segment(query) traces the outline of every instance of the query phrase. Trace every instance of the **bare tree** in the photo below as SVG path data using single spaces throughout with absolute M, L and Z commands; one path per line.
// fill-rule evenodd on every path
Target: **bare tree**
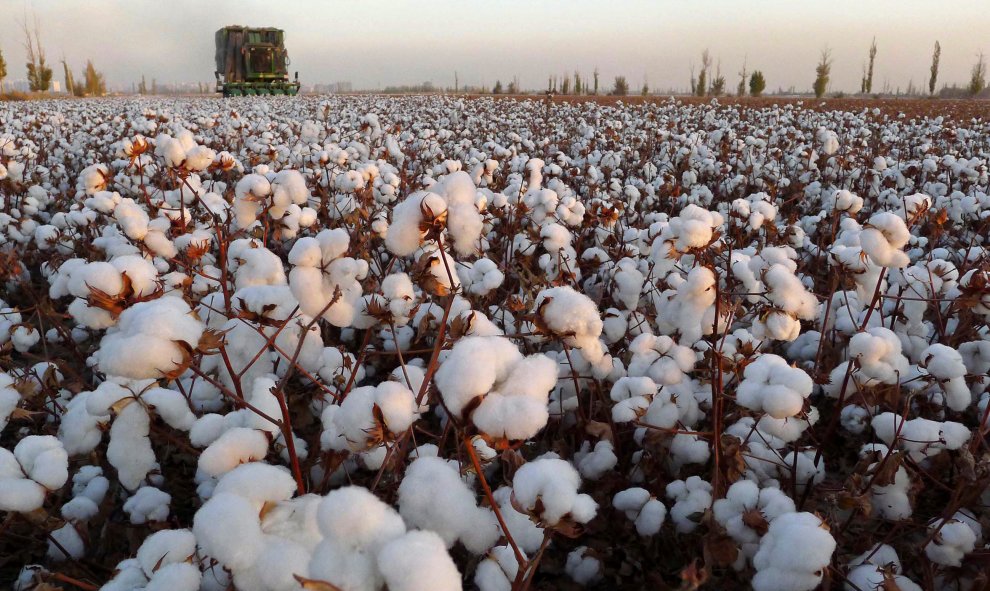
M 598 96 L 599 90 L 599 71 L 597 67 L 593 70 L 593 94 Z
M 709 50 L 706 48 L 702 54 L 702 65 L 700 73 L 699 72 L 695 95 L 700 96 L 705 96 L 708 90 L 707 83 L 708 71 L 712 65 L 712 61 Z
M 930 68 L 929 93 L 933 95 L 936 86 L 938 74 L 941 49 L 938 41 L 936 41 L 934 48 L 931 67 Z
M 739 72 L 740 78 L 739 82 L 737 86 L 737 96 L 745 96 L 746 92 L 747 76 L 747 60 L 745 56 L 742 70 Z

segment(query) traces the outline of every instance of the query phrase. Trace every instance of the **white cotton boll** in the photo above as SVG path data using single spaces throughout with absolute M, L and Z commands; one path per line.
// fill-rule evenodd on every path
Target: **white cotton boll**
M 282 501 L 291 498 L 296 491 L 297 485 L 289 470 L 281 466 L 276 466 L 260 462 L 250 462 L 238 466 L 225 473 L 218 482 L 214 490 L 214 494 L 229 493 L 237 495 L 249 500 L 260 508 L 266 502 Z
M 201 582 L 202 574 L 196 565 L 188 563 L 175 563 L 164 566 L 153 574 L 144 591 L 199 591 Z
M 277 220 L 282 217 L 288 205 L 292 204 L 299 205 L 305 205 L 310 197 L 310 192 L 302 175 L 298 170 L 286 169 L 276 174 L 271 184 L 273 206 L 269 210 L 270 215 Z
M 63 561 L 71 558 L 74 560 L 82 558 L 85 553 L 85 544 L 78 531 L 72 523 L 66 523 L 60 528 L 50 533 L 52 539 L 49 540 L 47 554 L 53 561 Z
M 759 530 L 750 525 L 761 522 L 768 524 L 780 516 L 795 511 L 794 501 L 779 489 L 771 487 L 761 488 L 755 483 L 749 480 L 741 480 L 732 484 L 723 499 L 716 500 L 713 506 L 713 514 L 716 520 L 740 546 L 744 555 L 751 558 L 756 552 L 761 535 Z
M 88 521 L 99 513 L 99 507 L 94 501 L 84 496 L 74 498 L 67 502 L 61 507 L 60 512 L 63 518 L 69 521 L 82 522 Z
M 317 513 L 317 518 L 320 530 L 326 537 L 335 539 L 350 548 L 374 551 L 389 541 L 405 533 L 406 527 L 400 515 L 391 507 L 380 500 L 372 493 L 363 487 L 349 486 L 329 492 L 320 504 Z
M 772 354 L 763 354 L 745 367 L 743 380 L 739 385 L 736 394 L 738 403 L 754 411 L 768 413 L 771 417 L 782 419 L 798 415 L 803 409 L 805 399 L 811 394 L 814 385 L 812 380 L 804 370 L 791 367 L 783 358 Z
M 878 437 L 889 446 L 895 446 L 904 450 L 916 461 L 937 455 L 946 449 L 951 450 L 959 449 L 969 440 L 971 433 L 964 425 L 951 421 L 939 422 L 920 417 L 905 421 L 896 413 L 887 412 L 876 415 L 871 422 L 871 426 Z
M 667 485 L 666 490 L 667 497 L 675 500 L 675 504 L 670 510 L 670 516 L 675 525 L 678 532 L 683 533 L 690 533 L 697 528 L 704 513 L 712 504 L 712 488 L 711 484 L 697 476 L 692 476 L 685 480 L 677 480 Z
M 249 569 L 264 550 L 263 535 L 260 525 L 257 508 L 246 499 L 230 493 L 216 494 L 195 513 L 193 531 L 197 542 L 204 552 L 235 571 Z
M 46 491 L 44 487 L 34 481 L 22 478 L 6 477 L 0 473 L 0 510 L 15 512 L 31 512 L 41 507 L 44 503 Z M 4 461 L 0 457 L 0 462 Z
M 893 482 L 887 485 L 878 485 L 874 484 L 871 488 L 872 494 L 870 500 L 876 515 L 884 519 L 897 520 L 908 519 L 912 514 L 912 510 L 909 493 L 911 485 L 911 479 L 906 469 L 899 466 L 895 473 Z M 867 473 L 872 475 L 879 467 L 880 463 L 874 463 L 868 468 Z
M 550 391 L 557 382 L 557 365 L 553 360 L 541 354 L 523 358 L 515 344 L 503 337 L 464 337 L 457 342 L 436 373 L 434 381 L 443 396 L 446 408 L 457 416 L 476 398 L 482 397 L 481 403 L 473 410 L 472 419 L 481 430 L 494 436 L 510 439 L 525 439 L 533 436 L 546 425 L 549 416 L 547 406 Z
M 292 293 L 298 301 L 300 309 L 309 316 L 320 315 L 334 326 L 345 327 L 353 323 L 358 303 L 364 293 L 359 282 L 368 274 L 368 262 L 343 256 L 349 245 L 349 235 L 341 227 L 330 230 L 323 230 L 313 238 L 302 238 L 296 242 L 289 254 L 289 262 L 294 266 L 289 275 L 289 283 Z
M 813 514 L 801 512 L 781 515 L 771 523 L 767 533 L 760 541 L 758 549 L 753 559 L 753 564 L 757 571 L 752 583 L 754 591 L 810 591 L 818 585 L 836 547 L 836 543 L 820 518 Z
M 925 554 L 931 561 L 941 565 L 956 567 L 961 566 L 963 557 L 974 549 L 978 538 L 976 533 L 966 522 L 954 518 L 946 520 L 937 519 L 929 523 L 928 530 L 931 535 L 937 528 L 938 532 L 925 547 Z
M 173 530 L 162 530 L 151 534 L 143 541 L 136 554 L 136 559 L 147 578 L 154 576 L 157 570 L 166 565 L 184 563 L 195 555 L 196 551 L 197 539 L 189 529 L 175 529 Z
M 160 388 L 153 388 L 141 394 L 141 399 L 151 407 L 169 426 L 182 431 L 188 431 L 196 421 L 196 415 L 189 409 L 188 402 L 182 394 L 176 391 Z
M 538 517 L 550 525 L 555 525 L 568 514 L 579 523 L 586 523 L 597 513 L 597 504 L 587 495 L 577 493 L 581 480 L 580 475 L 569 462 L 558 459 L 538 459 L 523 465 L 515 474 L 513 480 L 513 490 L 516 500 L 522 508 L 532 512 L 535 508 L 538 500 L 542 502 L 543 511 Z
M 939 381 L 945 390 L 947 407 L 955 411 L 964 411 L 972 402 L 972 395 L 964 380 L 967 370 L 959 351 L 948 346 L 936 343 L 928 347 L 922 352 L 919 364 L 927 373 Z
M 589 480 L 597 480 L 613 468 L 618 463 L 618 459 L 614 452 L 614 447 L 610 441 L 603 440 L 596 443 L 593 450 L 589 451 L 585 448 L 589 447 L 587 441 L 582 447 L 582 451 L 575 454 L 575 459 L 579 471 L 582 477 Z
M 11 387 L 14 383 L 12 378 L 6 373 L 0 371 L 0 432 L 2 432 L 7 425 L 12 414 L 17 407 L 21 400 L 21 395 L 15 388 Z
M 499 531 L 491 511 L 478 507 L 474 493 L 461 478 L 455 466 L 443 459 L 435 457 L 421 457 L 411 462 L 398 489 L 398 501 L 400 513 L 409 526 L 434 531 L 442 537 L 446 547 L 450 547 L 459 539 L 471 553 L 480 554 L 489 549 L 498 539 Z
M 14 449 L 14 455 L 26 476 L 49 490 L 56 490 L 62 487 L 68 479 L 68 456 L 61 442 L 55 436 L 46 436 L 30 435 L 20 440 Z
M 586 586 L 599 580 L 601 576 L 602 564 L 600 560 L 592 555 L 586 546 L 580 546 L 568 554 L 565 566 L 565 571 L 572 580 L 582 586 Z
M 140 302 L 122 312 L 115 330 L 104 335 L 99 349 L 94 355 L 100 370 L 107 374 L 137 379 L 158 378 L 175 371 L 183 364 L 187 354 L 179 342 L 192 349 L 197 347 L 204 328 L 203 324 L 193 315 L 188 305 L 181 298 L 166 297 L 144 302 Z
M 910 264 L 910 258 L 901 250 L 908 242 L 911 235 L 902 217 L 890 212 L 882 212 L 873 215 L 860 234 L 859 239 L 864 253 L 868 255 L 876 264 L 885 267 L 891 267 L 902 268 Z
M 638 534 L 642 536 L 651 536 L 659 532 L 667 514 L 666 506 L 660 501 L 652 497 L 647 490 L 640 488 L 630 488 L 617 493 L 613 498 L 613 506 L 618 510 L 623 511 L 628 518 L 633 521 Z
M 138 489 L 124 504 L 123 509 L 128 515 L 132 524 L 139 525 L 151 521 L 164 521 L 168 518 L 171 495 L 151 486 Z
M 429 531 L 412 531 L 385 544 L 377 555 L 377 564 L 390 591 L 459 591 L 462 587 L 460 573 L 447 551 L 443 541 L 436 533 Z
M 264 432 L 249 428 L 237 427 L 225 432 L 205 449 L 199 457 L 198 466 L 199 470 L 208 476 L 221 476 L 243 463 L 261 460 L 267 455 L 269 444 L 268 438 Z
M 334 538 L 327 538 L 316 547 L 309 564 L 309 575 L 316 580 L 326 581 L 340 589 L 351 591 L 377 591 L 384 583 L 371 552 L 353 548 L 345 543 Z
M 107 460 L 117 469 L 119 482 L 126 488 L 132 490 L 138 488 L 148 474 L 157 464 L 149 437 L 150 429 L 150 418 L 144 408 L 138 402 L 130 402 L 119 411 L 110 429 L 110 442 L 107 449 Z
M 513 582 L 517 576 L 520 566 L 511 548 L 507 546 L 496 546 L 491 552 L 476 568 L 474 580 L 480 591 L 511 591 Z
M 536 310 L 548 328 L 556 334 L 561 336 L 566 344 L 580 349 L 588 361 L 594 365 L 605 355 L 604 348 L 599 340 L 603 327 L 603 323 L 597 305 L 588 297 L 567 286 L 561 286 L 542 290 L 537 296 L 535 303 Z

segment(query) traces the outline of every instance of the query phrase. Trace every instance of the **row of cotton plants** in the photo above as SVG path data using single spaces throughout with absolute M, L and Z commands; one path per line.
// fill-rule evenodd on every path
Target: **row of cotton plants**
M 758 591 L 978 589 L 987 584 L 990 381 L 990 123 L 862 112 L 661 102 L 639 104 L 367 96 L 212 100 L 118 99 L 5 103 L 0 110 L 0 578 L 18 589 L 170 590 L 519 591 L 532 588 L 752 588 Z

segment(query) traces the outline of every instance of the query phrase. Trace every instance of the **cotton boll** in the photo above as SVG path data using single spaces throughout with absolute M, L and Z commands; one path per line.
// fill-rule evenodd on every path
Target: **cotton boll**
M 535 509 L 538 500 L 542 502 L 543 510 L 538 517 L 551 526 L 556 524 L 563 518 L 568 515 L 579 523 L 585 523 L 595 516 L 598 506 L 587 496 L 577 492 L 581 482 L 579 473 L 567 461 L 556 459 L 539 459 L 522 465 L 513 477 L 513 490 L 516 500 L 522 508 L 531 511 Z
M 167 565 L 184 563 L 195 555 L 196 551 L 197 539 L 189 529 L 176 529 L 174 530 L 161 530 L 150 535 L 146 538 L 137 551 L 136 558 L 145 575 L 150 578 L 155 576 L 156 571 Z
M 580 546 L 568 554 L 565 566 L 565 571 L 572 580 L 582 586 L 586 586 L 595 582 L 601 578 L 602 564 L 600 560 L 591 554 L 590 550 L 585 546 Z
M 910 264 L 910 259 L 901 249 L 907 244 L 910 237 L 910 233 L 903 219 L 896 214 L 888 212 L 882 212 L 873 215 L 860 234 L 859 238 L 864 252 L 879 266 L 902 268 Z
M 836 547 L 835 541 L 820 518 L 810 513 L 799 512 L 781 515 L 771 523 L 766 535 L 760 540 L 759 547 L 753 559 L 753 564 L 757 572 L 751 583 L 756 591 L 810 591 L 818 585 Z
M 202 574 L 197 566 L 187 563 L 167 564 L 154 573 L 144 590 L 145 591 L 199 591 L 201 582 Z
M 72 523 L 67 523 L 61 527 L 50 533 L 51 537 L 48 543 L 48 550 L 47 554 L 53 561 L 63 561 L 69 559 L 76 560 L 82 558 L 85 553 L 85 544 L 78 531 Z
M 56 437 L 31 435 L 20 440 L 14 449 L 14 456 L 26 476 L 49 490 L 56 490 L 62 487 L 68 479 L 68 456 L 62 444 Z
M 513 582 L 517 575 L 520 566 L 512 549 L 507 546 L 497 546 L 491 552 L 476 568 L 474 580 L 480 591 L 511 591 Z
M 930 346 L 922 352 L 920 366 L 931 376 L 940 382 L 945 391 L 947 407 L 955 411 L 963 411 L 972 403 L 972 396 L 964 380 L 967 370 L 959 351 L 945 345 L 936 343 Z
M 440 458 L 434 457 L 420 457 L 410 464 L 399 487 L 398 498 L 400 513 L 409 526 L 431 530 L 440 535 L 448 549 L 459 539 L 470 552 L 477 554 L 485 552 L 495 543 L 499 535 L 499 531 L 491 511 L 478 507 L 474 493 L 461 478 L 457 471 L 457 467 Z
M 667 497 L 674 499 L 675 503 L 669 512 L 678 532 L 683 533 L 690 533 L 696 529 L 704 512 L 712 506 L 712 488 L 711 484 L 697 476 L 692 476 L 685 480 L 677 480 L 667 485 L 666 490 Z
M 642 536 L 651 536 L 659 532 L 667 513 L 666 506 L 660 501 L 652 497 L 647 490 L 640 488 L 630 488 L 617 493 L 613 498 L 613 505 L 616 509 L 624 512 L 627 518 L 634 521 L 637 532 Z
M 737 402 L 743 406 L 755 411 L 766 411 L 771 417 L 782 419 L 799 414 L 803 410 L 804 400 L 812 393 L 813 383 L 810 377 L 802 370 L 790 367 L 783 358 L 770 354 L 763 354 L 745 367 L 744 378 L 737 390 Z
M 955 518 L 945 520 L 934 519 L 928 526 L 929 535 L 934 533 L 933 539 L 925 546 L 925 554 L 931 561 L 941 565 L 956 567 L 961 566 L 963 557 L 974 549 L 978 536 L 968 523 Z
M 618 459 L 614 452 L 614 447 L 610 441 L 603 440 L 596 443 L 593 450 L 589 450 L 588 442 L 582 445 L 582 450 L 574 455 L 578 469 L 582 477 L 589 480 L 597 480 L 613 468 L 618 463 Z
M 603 359 L 605 352 L 600 340 L 603 324 L 597 307 L 591 299 L 569 287 L 563 286 L 543 290 L 537 296 L 535 303 L 538 313 L 547 327 L 554 333 L 562 336 L 564 342 L 581 350 L 587 360 L 594 365 Z
M 268 438 L 264 432 L 252 429 L 237 427 L 224 432 L 203 451 L 199 458 L 198 469 L 208 476 L 221 476 L 243 463 L 262 459 L 267 455 L 269 444 Z
M 128 515 L 132 524 L 139 525 L 151 521 L 165 521 L 169 515 L 169 506 L 172 496 L 154 487 L 141 487 L 124 504 L 124 510 Z
M 213 557 L 234 571 L 250 569 L 264 549 L 263 534 L 260 525 L 257 508 L 244 498 L 230 493 L 215 494 L 195 513 L 193 531 L 197 542 L 209 556 Z
M 94 356 L 101 370 L 108 374 L 137 379 L 150 378 L 156 379 L 174 372 L 182 366 L 187 358 L 186 350 L 180 344 L 190 348 L 197 347 L 205 327 L 192 314 L 188 305 L 179 298 L 166 297 L 138 303 L 121 313 L 117 327 L 103 338 L 99 349 Z
M 320 530 L 325 536 L 336 540 L 350 548 L 375 551 L 390 540 L 400 536 L 406 531 L 405 525 L 398 513 L 365 488 L 353 486 L 335 490 L 328 494 L 320 504 L 317 515 Z
M 385 544 L 377 555 L 377 564 L 389 589 L 393 591 L 458 591 L 462 588 L 460 572 L 448 554 L 443 541 L 436 533 L 429 531 L 412 531 Z
M 749 480 L 740 480 L 730 485 L 725 498 L 714 501 L 713 512 L 715 519 L 740 546 L 744 555 L 749 558 L 753 557 L 757 550 L 759 541 L 762 534 L 759 527 L 768 525 L 781 516 L 795 511 L 794 501 L 779 489 L 770 487 L 761 489 L 757 484 Z

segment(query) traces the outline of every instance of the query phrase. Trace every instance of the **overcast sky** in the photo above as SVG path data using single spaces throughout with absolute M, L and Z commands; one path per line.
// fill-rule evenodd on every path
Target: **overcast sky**
M 488 84 L 518 76 L 524 88 L 545 88 L 548 75 L 600 69 L 603 88 L 619 73 L 637 88 L 646 77 L 653 88 L 687 87 L 691 62 L 699 64 L 701 51 L 708 47 L 734 90 L 744 56 L 750 69 L 762 69 L 770 89 L 793 87 L 810 90 L 819 51 L 828 44 L 834 57 L 832 90 L 858 91 L 862 65 L 874 34 L 879 48 L 873 88 L 926 84 L 934 41 L 942 42 L 941 82 L 964 84 L 979 51 L 990 51 L 990 0 L 346 0 L 0 0 L 0 46 L 8 63 L 9 79 L 24 78 L 24 53 L 19 25 L 24 10 L 36 12 L 42 26 L 42 41 L 52 63 L 65 55 L 78 72 L 91 57 L 113 86 L 129 86 L 143 74 L 162 82 L 213 81 L 214 32 L 224 25 L 275 26 L 284 29 L 292 67 L 304 83 L 350 81 L 358 88 L 432 81 L 439 85 L 453 85 L 455 69 L 462 84 Z

